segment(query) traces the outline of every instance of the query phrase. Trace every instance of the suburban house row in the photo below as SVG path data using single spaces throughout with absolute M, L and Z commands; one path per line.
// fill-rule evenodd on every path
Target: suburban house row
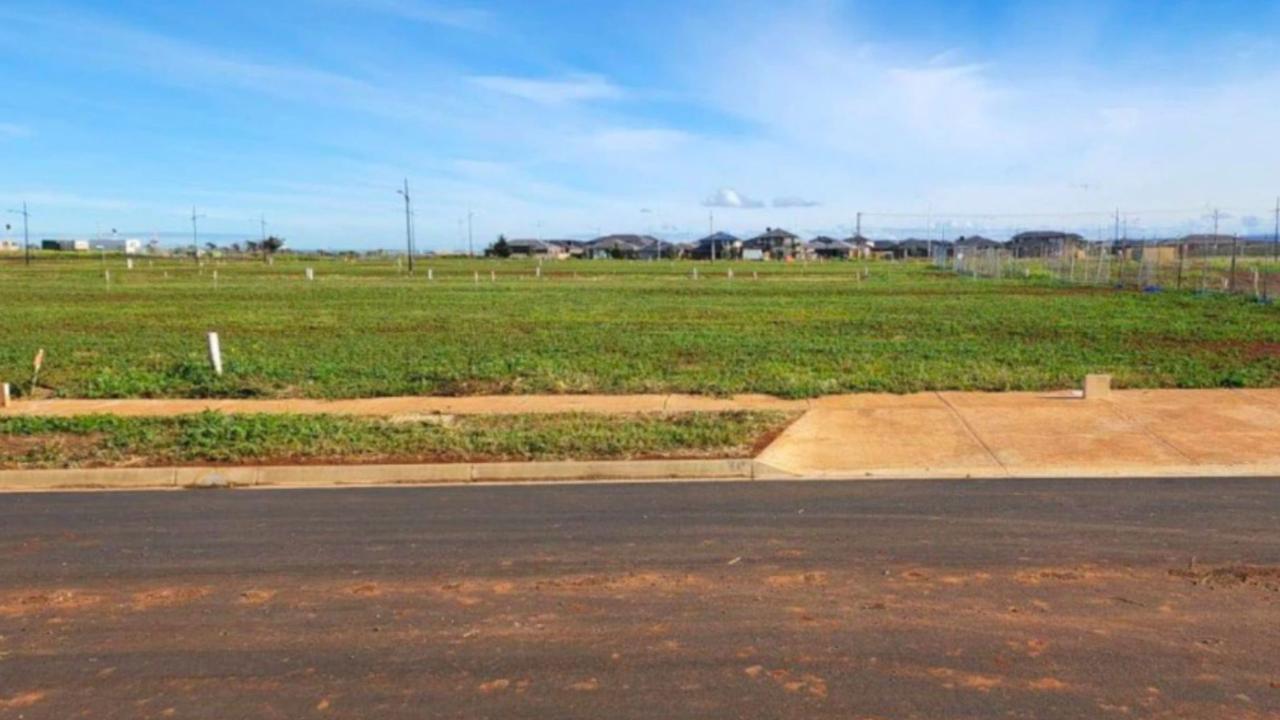
M 846 259 L 904 259 L 970 256 L 978 253 L 999 251 L 1016 258 L 1042 258 L 1096 255 L 1099 249 L 1127 259 L 1166 259 L 1185 254 L 1200 256 L 1228 256 L 1234 253 L 1260 255 L 1276 251 L 1279 247 L 1270 240 L 1223 235 L 1194 234 L 1181 237 L 1156 240 L 1089 241 L 1079 234 L 1059 231 L 1031 231 L 1019 233 L 1003 242 L 976 235 L 962 236 L 954 240 L 929 239 L 875 240 L 859 235 L 841 239 L 821 236 L 805 241 L 795 234 L 780 228 L 767 228 L 763 233 L 744 240 L 726 232 L 717 232 L 690 243 L 672 243 L 649 235 L 615 234 L 588 240 L 550 239 L 502 239 L 508 255 L 557 259 L 580 258 L 656 259 L 661 258 L 768 260 Z M 491 246 L 486 254 L 494 254 L 496 246 Z

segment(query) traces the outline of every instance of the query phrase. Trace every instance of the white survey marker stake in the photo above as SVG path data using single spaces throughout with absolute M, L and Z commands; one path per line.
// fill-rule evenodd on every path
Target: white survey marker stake
M 212 368 L 217 376 L 222 376 L 223 372 L 222 358 L 221 356 L 219 336 L 216 332 L 209 332 L 207 337 L 208 339 L 208 347 L 209 357 Z
M 314 269 L 308 266 L 305 270 L 305 277 L 307 281 L 314 281 Z
M 9 383 L 0 383 L 0 407 L 9 407 L 11 403 L 11 389 Z

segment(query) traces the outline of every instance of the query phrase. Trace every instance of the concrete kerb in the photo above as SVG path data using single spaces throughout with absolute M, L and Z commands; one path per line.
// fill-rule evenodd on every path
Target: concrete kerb
M 754 460 L 742 458 L 724 459 L 514 462 L 375 465 L 258 466 L 21 470 L 0 470 L 0 491 L 99 489 L 124 489 L 288 487 L 375 485 L 448 484 L 561 480 L 673 480 L 701 479 L 750 480 L 754 478 Z

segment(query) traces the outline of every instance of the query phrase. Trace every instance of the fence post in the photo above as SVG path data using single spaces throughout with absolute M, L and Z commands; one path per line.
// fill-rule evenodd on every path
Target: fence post
M 1236 290 L 1236 271 L 1238 247 L 1238 235 L 1233 235 L 1232 251 L 1230 267 L 1229 292 L 1234 293 Z
M 208 343 L 208 352 L 212 368 L 216 376 L 222 376 L 223 370 L 219 338 L 217 332 L 209 332 L 207 337 Z

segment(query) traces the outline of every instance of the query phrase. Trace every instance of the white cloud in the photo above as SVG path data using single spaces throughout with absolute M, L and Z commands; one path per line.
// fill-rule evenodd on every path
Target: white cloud
M 495 75 L 471 77 L 471 81 L 479 86 L 495 92 L 546 105 L 555 105 L 596 100 L 613 100 L 622 99 L 626 93 L 603 76 L 587 74 L 576 74 L 557 79 L 541 79 Z
M 658 128 L 606 128 L 592 134 L 588 139 L 589 145 L 594 149 L 609 153 L 651 153 L 669 150 L 690 140 L 692 136 L 682 131 Z
M 763 202 L 741 194 L 730 188 L 722 188 L 703 201 L 703 207 L 747 209 L 752 209 L 765 207 Z

